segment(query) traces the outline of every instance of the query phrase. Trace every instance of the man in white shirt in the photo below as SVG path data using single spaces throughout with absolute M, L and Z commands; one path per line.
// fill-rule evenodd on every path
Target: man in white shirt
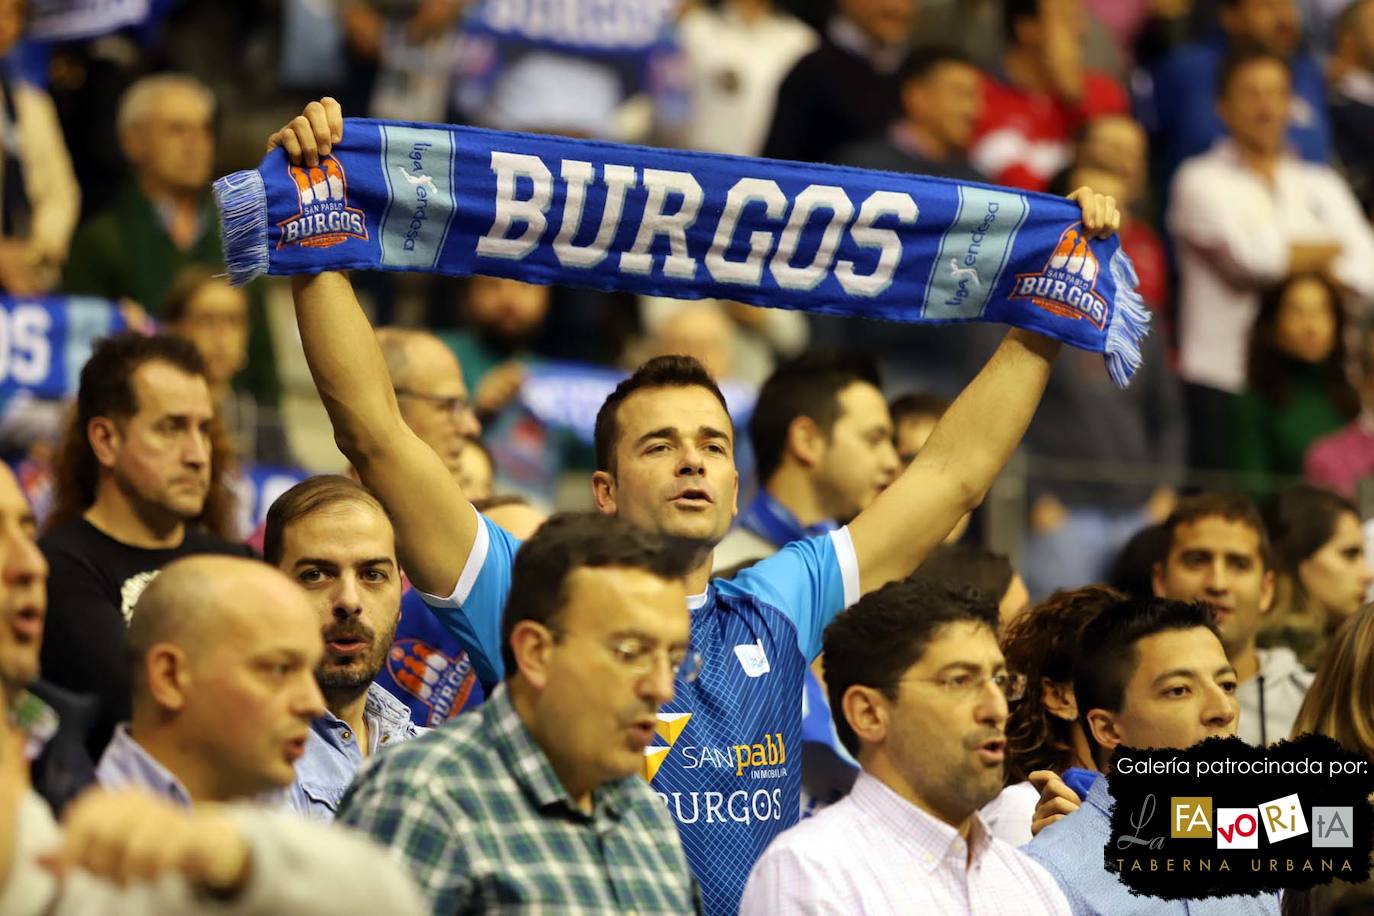
M 918 579 L 887 584 L 838 616 L 824 634 L 827 686 L 839 736 L 863 768 L 849 796 L 776 838 L 752 871 L 740 907 L 741 916 L 836 913 L 929 913 L 1068 914 L 1068 903 L 1051 876 L 1026 856 L 988 832 L 976 811 L 1001 790 L 1008 704 L 1024 694 L 1024 677 L 1008 673 L 996 640 L 997 607 L 977 594 Z
M 1327 273 L 1362 300 L 1374 299 L 1374 233 L 1346 183 L 1333 168 L 1297 159 L 1285 147 L 1285 133 L 1292 94 L 1289 63 L 1272 53 L 1254 50 L 1235 53 L 1224 66 L 1218 80 L 1218 110 L 1229 134 L 1209 152 L 1184 162 L 1173 183 L 1168 220 L 1180 265 L 1179 323 L 1180 367 L 1188 403 L 1193 464 L 1205 467 L 1226 466 L 1225 437 L 1217 434 L 1229 421 L 1230 399 L 1246 386 L 1245 353 L 1262 289 L 1298 273 Z

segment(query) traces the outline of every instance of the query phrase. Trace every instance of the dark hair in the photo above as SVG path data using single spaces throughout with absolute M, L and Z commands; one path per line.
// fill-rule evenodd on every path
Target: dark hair
M 1153 595 L 1153 578 L 1155 566 L 1164 562 L 1167 558 L 1171 544 L 1171 531 L 1162 523 L 1147 526 L 1134 534 L 1118 553 L 1108 573 L 1107 582 L 1111 587 L 1134 597 L 1149 597 Z
M 1038 18 L 1040 14 L 1040 0 L 1003 0 L 1003 34 L 1008 45 L 1015 45 L 1017 41 L 1017 29 L 1022 20 L 1030 18 Z
M 1266 570 L 1274 567 L 1273 550 L 1265 522 L 1254 502 L 1245 494 L 1210 492 L 1182 498 L 1162 526 L 1167 536 L 1161 561 L 1167 560 L 1178 527 L 1210 517 L 1218 517 L 1243 524 L 1255 531 L 1259 538 L 1260 559 Z
M 164 297 L 160 317 L 166 323 L 174 324 L 182 321 L 191 302 L 202 287 L 223 276 L 223 268 L 210 266 L 203 264 L 191 264 L 179 271 L 172 280 Z M 228 283 L 227 279 L 220 282 Z
M 803 415 L 812 419 L 828 439 L 840 414 L 839 394 L 853 383 L 864 383 L 880 388 L 878 371 L 872 361 L 860 356 L 822 349 L 809 351 L 779 366 L 762 386 L 749 426 L 750 440 L 754 450 L 758 481 L 765 485 L 780 467 L 787 448 L 788 432 L 792 422 Z
M 299 482 L 283 493 L 272 503 L 266 515 L 263 540 L 263 558 L 269 565 L 278 566 L 284 554 L 284 541 L 286 529 L 293 523 L 315 513 L 343 503 L 361 504 L 373 508 L 390 521 L 390 516 L 377 498 L 358 482 L 340 475 L 317 475 Z
M 898 84 L 903 86 L 912 81 L 922 81 L 930 77 L 940 67 L 947 64 L 959 64 L 977 69 L 977 65 L 968 53 L 961 49 L 948 45 L 930 45 L 913 49 L 902 62 L 897 72 Z
M 146 363 L 163 362 L 186 374 L 205 378 L 205 367 L 199 352 L 190 341 L 171 335 L 144 335 L 130 330 L 96 341 L 92 354 L 81 370 L 77 397 L 66 426 L 63 441 L 55 467 L 56 489 L 53 508 L 44 525 L 49 531 L 81 516 L 95 501 L 100 469 L 88 437 L 88 427 L 92 419 L 103 416 L 121 424 L 137 414 L 139 407 L 132 382 L 133 374 Z M 211 532 L 228 539 L 236 539 L 236 500 L 229 482 L 233 476 L 235 458 L 227 435 L 217 416 L 210 430 L 211 446 L 210 486 L 202 512 L 196 521 Z
M 1027 693 L 1021 701 L 1012 705 L 1005 729 L 1007 741 L 1006 785 L 1025 781 L 1030 772 L 1041 770 L 1062 771 L 1072 765 L 1072 723 L 1049 712 L 1044 703 L 1043 681 L 1071 685 L 1074 674 L 1074 661 L 1081 632 L 1103 609 L 1127 599 L 1123 593 L 1104 586 L 1089 586 L 1079 589 L 1058 591 L 1009 623 L 1002 637 L 1002 648 L 1009 670 L 1024 674 L 1027 680 Z
M 1332 350 L 1320 365 L 1324 391 L 1329 402 L 1346 418 L 1352 418 L 1359 412 L 1359 397 L 1346 374 L 1346 353 L 1344 339 L 1345 316 L 1340 293 L 1330 280 L 1318 274 L 1304 274 L 1289 277 L 1263 294 L 1258 315 L 1250 333 L 1247 358 L 1247 382 L 1250 388 L 1271 405 L 1282 408 L 1288 406 L 1290 399 L 1290 358 L 1281 348 L 1277 339 L 1278 320 L 1286 293 L 1298 282 L 1314 279 L 1327 291 L 1334 321 L 1334 341 Z
M 1012 583 L 1015 572 L 1008 557 L 971 544 L 943 544 L 938 546 L 924 559 L 912 578 L 926 579 L 956 588 L 967 586 L 977 591 L 998 606 Z
M 917 391 L 901 395 L 890 402 L 889 409 L 894 426 L 909 417 L 918 416 L 931 416 L 939 418 L 947 411 L 951 403 L 950 399 L 937 393 Z
M 1299 483 L 1278 492 L 1265 505 L 1262 516 L 1272 539 L 1272 547 L 1277 570 L 1296 579 L 1298 566 L 1318 551 L 1334 535 L 1338 519 L 1345 513 L 1360 517 L 1355 504 L 1339 494 L 1311 484 Z
M 699 559 L 698 554 L 670 539 L 634 528 L 628 522 L 598 513 L 558 513 L 546 520 L 531 539 L 524 543 L 516 556 L 511 578 L 511 585 L 502 620 L 502 657 L 508 679 L 519 671 L 509 642 L 516 624 L 527 619 L 548 625 L 560 614 L 566 601 L 566 584 L 570 573 L 579 568 L 602 568 L 613 567 L 639 569 L 665 579 L 676 579 L 685 576 Z
M 665 355 L 648 360 L 626 379 L 620 382 L 600 407 L 595 421 L 594 440 L 597 466 L 598 470 L 616 474 L 615 454 L 619 431 L 617 414 L 620 404 L 634 393 L 643 389 L 683 387 L 702 387 L 715 396 L 729 417 L 728 404 L 715 381 L 701 364 L 693 357 L 681 355 Z
M 1157 598 L 1131 598 L 1105 605 L 1082 630 L 1075 650 L 1073 684 L 1081 724 L 1089 744 L 1096 752 L 1098 748 L 1087 720 L 1088 712 L 1095 709 L 1119 712 L 1124 701 L 1126 687 L 1139 663 L 1137 644 L 1143 639 L 1164 632 L 1203 628 L 1217 636 L 1210 609 L 1200 602 L 1186 602 Z
M 843 713 L 843 696 L 852 685 L 872 687 L 891 699 L 896 697 L 898 681 L 923 655 L 927 647 L 945 625 L 969 622 L 985 626 L 995 635 L 998 624 L 996 603 L 970 588 L 954 588 L 936 581 L 913 578 L 892 582 L 868 594 L 836 617 L 824 632 L 824 673 L 835 729 L 845 748 L 855 755 L 859 750 L 858 738 Z
M 1258 62 L 1271 62 L 1280 65 L 1291 79 L 1292 74 L 1291 65 L 1286 58 L 1253 42 L 1245 41 L 1234 45 L 1226 54 L 1218 71 L 1215 89 L 1215 98 L 1220 99 L 1225 96 L 1235 78 L 1240 71 Z

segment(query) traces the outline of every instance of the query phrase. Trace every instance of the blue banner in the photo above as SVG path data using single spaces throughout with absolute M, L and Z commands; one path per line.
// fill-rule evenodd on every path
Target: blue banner
M 294 485 L 312 475 L 303 469 L 254 464 L 245 464 L 240 471 L 240 477 L 236 482 L 239 516 L 239 528 L 246 536 L 257 529 L 264 522 L 268 509 L 279 496 Z
M 542 423 L 552 428 L 570 430 L 585 444 L 593 444 L 596 414 L 607 397 L 619 382 L 629 374 L 619 370 L 573 363 L 546 362 L 530 366 L 519 394 L 520 403 Z M 726 399 L 730 414 L 738 428 L 746 427 L 757 399 L 757 391 L 747 386 L 723 380 L 719 386 Z
M 0 399 L 21 390 L 28 391 L 39 397 L 57 399 L 74 395 L 78 387 L 80 373 L 97 339 L 126 329 L 127 323 L 117 304 L 108 300 L 90 297 L 65 297 L 57 296 L 22 298 L 0 296 Z
M 472 9 L 464 28 L 471 33 L 582 55 L 606 53 L 640 53 L 671 42 L 673 28 L 682 0 L 482 0 Z
M 31 41 L 68 41 L 99 36 L 130 26 L 140 25 L 148 18 L 152 10 L 149 0 L 28 0 L 28 21 L 25 38 Z

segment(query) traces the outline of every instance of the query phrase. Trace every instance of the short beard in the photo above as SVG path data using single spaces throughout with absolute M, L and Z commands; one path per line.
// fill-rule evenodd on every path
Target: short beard
M 316 669 L 315 676 L 318 686 L 328 702 L 329 707 L 339 705 L 339 701 L 346 702 L 366 693 L 380 672 L 384 653 L 375 664 L 371 664 L 341 668 L 323 663 Z

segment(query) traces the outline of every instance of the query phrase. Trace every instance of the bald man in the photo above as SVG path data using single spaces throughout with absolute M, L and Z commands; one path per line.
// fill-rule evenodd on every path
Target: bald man
M 304 754 L 311 721 L 326 711 L 314 674 L 324 651 L 319 622 L 303 591 L 283 573 L 264 564 L 239 558 L 204 556 L 179 560 L 166 567 L 139 599 L 128 634 L 128 649 L 132 662 L 132 722 L 120 725 L 97 767 L 97 780 L 108 789 L 137 785 L 179 805 L 248 799 L 288 787 L 293 782 L 295 762 Z

